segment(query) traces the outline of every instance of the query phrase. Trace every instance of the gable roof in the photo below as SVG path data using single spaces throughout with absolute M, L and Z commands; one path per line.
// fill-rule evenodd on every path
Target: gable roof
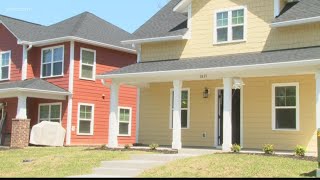
M 124 30 L 98 17 L 93 14 L 88 12 L 83 13 L 60 22 L 49 26 L 44 26 L 0 15 L 0 20 L 20 41 L 31 42 L 36 42 L 54 39 L 68 37 L 73 37 L 80 38 L 96 42 L 110 45 L 127 49 L 133 51 L 133 48 L 131 46 L 120 44 L 121 41 L 132 37 L 132 35 Z
M 280 13 L 280 15 L 274 19 L 273 23 L 281 23 L 289 21 L 294 21 L 311 18 L 320 17 L 320 0 L 298 0 L 300 1 L 296 1 L 289 3 L 286 4 L 286 5 Z
M 143 62 L 135 64 L 113 71 L 98 75 L 98 77 L 103 78 L 111 78 L 123 75 L 133 77 L 133 75 L 148 73 L 161 73 L 179 71 L 188 71 L 197 69 L 202 70 L 210 68 L 219 68 L 242 67 L 256 65 L 266 65 L 286 63 L 305 62 L 311 60 L 316 60 L 320 62 L 320 47 L 308 47 L 310 48 L 305 48 L 262 52 L 235 54 L 219 56 L 199 57 L 183 59 L 169 60 L 165 61 Z
M 133 33 L 134 37 L 130 39 L 126 39 L 128 40 L 137 39 L 141 39 L 154 38 L 172 36 L 185 35 L 188 30 L 187 25 L 188 16 L 181 13 L 175 12 L 174 13 L 173 8 L 182 0 L 172 0 L 166 5 L 152 17 L 145 23 L 140 27 Z
M 1 90 L 12 89 L 26 89 L 33 90 L 48 91 L 57 93 L 70 94 L 69 92 L 53 84 L 41 79 L 27 79 L 29 80 L 18 81 L 2 83 L 0 83 L 0 92 Z

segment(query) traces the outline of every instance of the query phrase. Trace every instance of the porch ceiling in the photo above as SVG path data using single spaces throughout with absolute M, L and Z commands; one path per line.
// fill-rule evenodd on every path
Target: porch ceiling
M 219 79 L 226 77 L 251 77 L 270 76 L 285 75 L 308 74 L 312 74 L 316 72 L 320 69 L 320 47 L 310 47 L 306 48 L 284 50 L 239 54 L 211 57 L 200 57 L 176 60 L 163 61 L 139 63 L 97 76 L 100 79 L 112 79 L 122 83 L 126 83 L 130 84 L 142 82 L 165 82 L 173 80 L 196 80 Z
M 61 100 L 65 100 L 67 96 L 71 94 L 67 91 L 42 79 L 28 79 L 30 80 L 18 81 L 12 82 L 0 83 L 0 98 L 8 98 L 17 97 L 21 95 L 23 95 L 29 97 L 47 99 Z

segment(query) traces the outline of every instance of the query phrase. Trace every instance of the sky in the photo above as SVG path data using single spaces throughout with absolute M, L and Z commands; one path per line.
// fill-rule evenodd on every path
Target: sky
M 85 11 L 90 12 L 111 23 L 131 33 L 132 33 L 164 6 L 169 0 L 51 0 L 47 1 L 41 0 L 10 0 L 6 1 L 2 0 L 0 8 L 0 14 L 44 25 L 50 25 L 79 14 Z

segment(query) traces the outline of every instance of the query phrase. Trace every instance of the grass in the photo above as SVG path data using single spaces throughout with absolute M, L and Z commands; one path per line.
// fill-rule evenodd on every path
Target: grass
M 128 159 L 130 154 L 136 154 L 142 152 L 125 152 L 93 150 L 89 150 L 86 148 L 73 147 L 63 148 L 37 148 L 34 147 L 25 149 L 17 150 L 10 150 L 0 151 L 0 177 L 62 177 L 79 175 L 88 174 L 92 173 L 93 167 L 99 167 L 101 161 L 112 160 L 119 160 Z M 23 160 L 34 160 L 28 163 L 23 163 Z
M 209 155 L 180 160 L 167 164 L 169 165 L 164 166 L 144 172 L 141 177 L 212 177 L 241 177 L 245 178 L 264 177 L 316 177 L 317 162 L 308 161 L 282 157 L 254 155 L 236 154 L 212 154 L 214 155 Z

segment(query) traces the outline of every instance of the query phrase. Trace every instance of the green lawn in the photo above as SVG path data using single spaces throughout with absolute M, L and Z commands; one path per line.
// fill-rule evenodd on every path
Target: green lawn
M 315 171 L 317 167 L 317 162 L 306 161 L 280 157 L 271 157 L 255 155 L 235 154 L 212 154 L 214 155 L 209 155 L 175 161 L 165 166 L 150 170 L 142 174 L 141 177 L 313 177 L 316 175 Z
M 110 160 L 115 160 L 129 159 L 129 154 L 138 153 L 142 152 L 115 152 L 107 151 L 91 150 L 87 150 L 87 148 L 78 148 L 67 148 L 29 148 L 21 150 L 10 150 L 0 151 L 0 177 L 61 177 L 78 175 L 89 174 L 91 173 L 94 167 L 99 167 L 101 161 Z M 27 159 L 31 159 L 34 162 L 26 163 L 22 162 Z

